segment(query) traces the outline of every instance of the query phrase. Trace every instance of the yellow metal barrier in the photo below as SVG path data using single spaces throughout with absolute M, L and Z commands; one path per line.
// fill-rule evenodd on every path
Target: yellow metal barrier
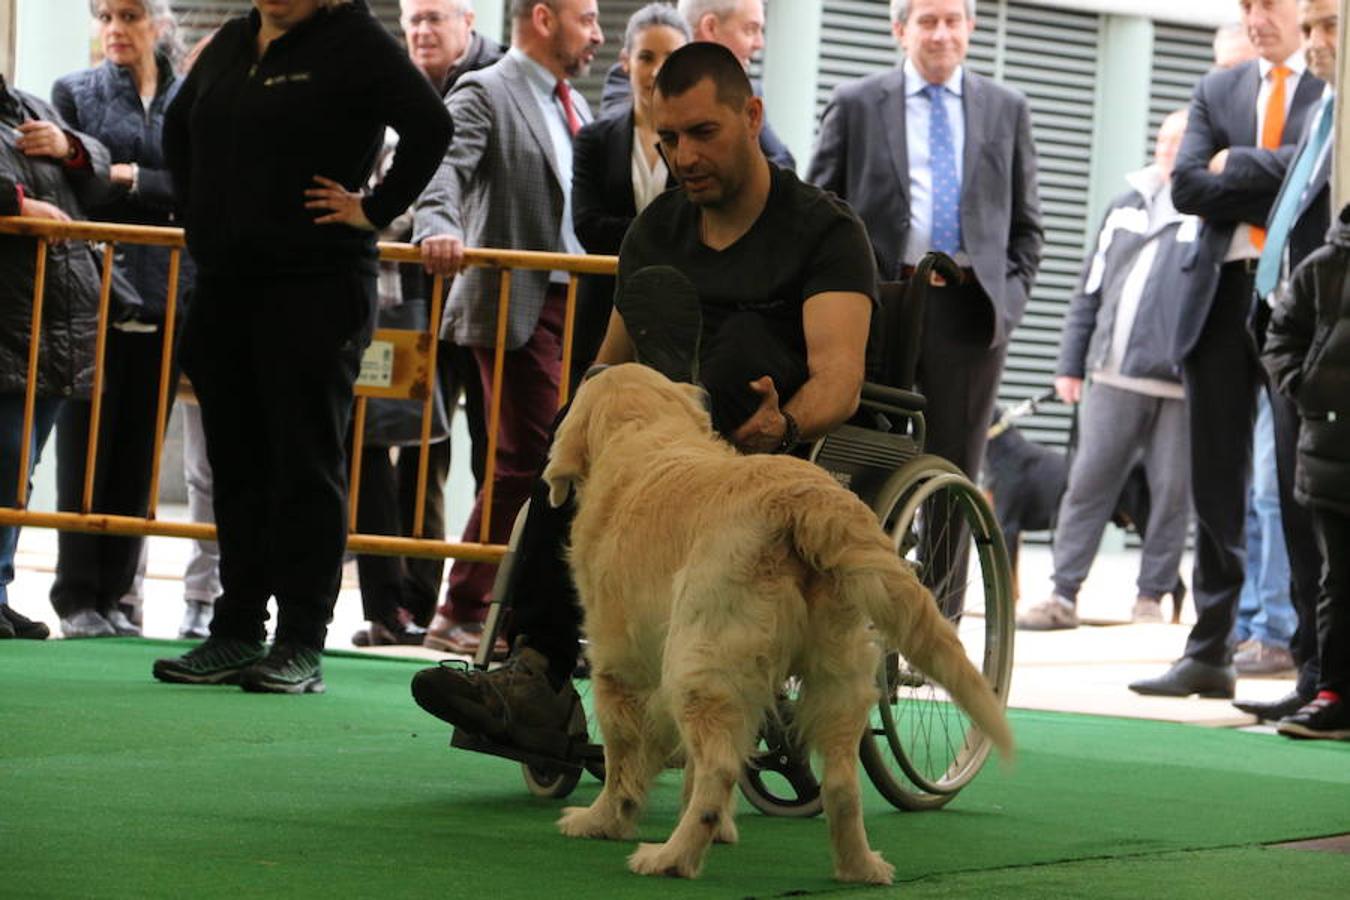
M 36 239 L 35 281 L 16 508 L 0 507 L 0 524 L 133 536 L 163 536 L 215 540 L 214 524 L 158 521 L 158 485 L 163 440 L 168 414 L 179 273 L 184 240 L 182 229 L 9 217 L 0 217 L 0 234 Z M 429 441 L 433 415 L 439 328 L 446 285 L 443 276 L 434 277 L 426 333 L 378 329 L 374 340 L 394 356 L 387 384 L 358 383 L 353 418 L 348 547 L 351 552 L 491 562 L 501 559 L 506 547 L 488 543 L 497 440 L 501 416 L 502 377 L 510 298 L 511 274 L 513 269 L 569 271 L 558 405 L 567 403 L 579 274 L 613 275 L 618 261 L 613 256 L 580 256 L 532 251 L 466 249 L 465 265 L 501 269 L 493 388 L 488 404 L 488 434 L 479 543 L 453 542 L 423 539 Z M 114 253 L 117 242 L 168 247 L 171 251 L 150 495 L 145 519 L 91 512 L 102 401 L 103 368 Z M 63 240 L 84 240 L 103 244 L 94 376 L 84 488 L 80 513 L 28 511 L 29 447 L 33 425 L 48 243 Z M 414 526 L 411 538 L 355 533 L 366 402 L 371 396 L 420 400 L 423 404 Z M 420 249 L 410 244 L 380 243 L 381 261 L 421 264 Z

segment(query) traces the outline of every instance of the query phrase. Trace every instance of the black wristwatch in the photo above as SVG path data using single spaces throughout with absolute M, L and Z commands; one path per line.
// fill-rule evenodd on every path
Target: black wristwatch
M 788 453 L 799 443 L 800 437 L 799 427 L 794 417 L 787 410 L 782 410 L 781 413 L 785 421 L 785 430 L 783 436 L 773 452 L 780 454 Z

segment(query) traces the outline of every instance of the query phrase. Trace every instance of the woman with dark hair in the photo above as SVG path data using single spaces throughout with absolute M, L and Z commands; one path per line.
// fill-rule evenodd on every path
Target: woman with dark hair
M 153 675 L 163 681 L 197 684 L 241 683 L 245 690 L 294 693 L 322 691 L 321 654 L 339 585 L 346 538 L 347 457 L 344 450 L 357 374 L 373 330 L 377 271 L 376 232 L 412 204 L 441 161 L 451 137 L 452 125 L 441 99 L 362 0 L 255 0 L 253 12 L 223 25 L 191 69 L 165 119 L 165 152 L 184 213 L 188 245 L 198 266 L 198 279 L 180 345 L 181 361 L 199 400 L 213 477 L 222 589 L 206 641 L 183 656 L 156 661 Z M 400 136 L 392 165 L 378 187 L 362 195 L 388 127 Z M 265 649 L 267 604 L 274 596 L 279 610 L 274 644 Z
M 174 224 L 172 187 L 164 163 L 160 140 L 165 111 L 177 91 L 175 22 L 167 0 L 91 0 L 90 4 L 105 60 L 98 66 L 62 77 L 53 85 L 53 105 L 73 128 L 97 138 L 110 152 L 112 163 L 107 186 L 85 211 L 93 220 L 159 226 Z M 135 319 L 113 322 L 108 331 L 92 512 L 142 517 L 148 508 L 169 267 L 169 249 L 126 243 L 117 247 L 116 266 L 140 295 L 141 307 Z M 140 629 L 118 604 L 135 579 L 144 539 L 63 531 L 59 533 L 56 574 L 50 596 L 66 638 L 139 635 Z M 79 512 L 84 494 L 91 401 L 74 399 L 62 407 L 56 436 L 58 509 Z M 184 257 L 177 294 L 182 299 L 191 281 L 191 263 Z
M 690 41 L 689 26 L 674 6 L 656 1 L 641 8 L 629 18 L 619 64 L 629 78 L 632 98 L 613 112 L 584 126 L 575 137 L 572 194 L 574 231 L 588 254 L 617 254 L 628 225 L 655 196 L 674 184 L 657 149 L 658 140 L 651 119 L 652 91 L 656 74 L 669 54 Z M 614 287 L 613 277 L 589 276 L 583 279 L 579 289 L 571 378 L 573 391 L 594 359 L 608 324 Z

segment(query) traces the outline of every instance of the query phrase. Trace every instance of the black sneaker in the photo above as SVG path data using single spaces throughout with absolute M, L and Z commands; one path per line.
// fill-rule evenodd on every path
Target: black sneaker
M 1317 697 L 1294 714 L 1283 719 L 1277 724 L 1277 731 L 1285 736 L 1300 739 L 1350 740 L 1350 706 L 1333 691 L 1321 691 Z
M 15 610 L 7 603 L 0 606 L 0 638 L 8 637 L 33 640 L 44 640 L 50 636 L 50 628 L 45 623 L 32 621 Z
M 698 382 L 698 364 L 702 325 L 701 306 L 696 288 L 681 272 L 669 266 L 649 266 L 638 270 L 625 281 L 622 292 L 614 301 L 633 344 L 638 362 L 655 369 L 675 382 L 694 383 Z
M 210 638 L 201 644 L 179 657 L 156 660 L 153 667 L 154 677 L 160 681 L 191 684 L 237 684 L 243 671 L 263 657 L 264 647 L 262 643 L 220 638 Z
M 326 687 L 322 679 L 320 650 L 292 643 L 275 643 L 264 658 L 242 672 L 239 682 L 243 690 L 250 692 L 281 693 L 323 693 Z
M 520 748 L 558 758 L 568 758 L 574 746 L 588 742 L 584 709 L 569 678 L 560 690 L 553 687 L 548 678 L 548 660 L 532 647 L 520 647 L 502 666 L 487 672 L 452 661 L 417 672 L 410 687 L 416 703 L 427 712 L 459 728 Z

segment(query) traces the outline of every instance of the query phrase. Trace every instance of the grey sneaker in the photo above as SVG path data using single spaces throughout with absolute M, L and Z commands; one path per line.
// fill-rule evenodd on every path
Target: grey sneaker
M 115 607 L 103 615 L 118 637 L 139 637 L 143 634 L 139 625 L 135 624 L 119 607 Z
M 153 666 L 153 676 L 163 682 L 194 684 L 237 684 L 243 671 L 263 657 L 264 648 L 262 642 L 252 642 L 221 638 L 210 638 L 181 656 L 156 660 Z
M 322 679 L 320 650 L 296 644 L 279 642 L 274 644 L 264 658 L 241 672 L 239 682 L 243 690 L 250 692 L 281 693 L 322 693 L 327 689 Z
M 213 602 L 194 599 L 186 599 L 184 615 L 179 630 L 179 638 L 202 639 L 209 637 L 209 627 L 214 611 Z
M 637 360 L 677 382 L 696 383 L 698 379 L 699 348 L 702 330 L 701 306 L 696 288 L 680 271 L 668 266 L 649 266 L 638 270 L 624 282 L 622 293 L 616 296 L 615 304 L 633 344 Z
M 108 637 L 116 636 L 118 632 L 108 620 L 94 610 L 81 610 L 68 617 L 61 617 L 60 625 L 63 636 L 68 639 L 78 639 Z
M 1262 642 L 1258 640 L 1249 641 L 1235 654 L 1233 662 L 1238 673 L 1244 675 L 1270 675 L 1292 671 L 1295 667 L 1291 653 L 1287 648 Z
M 1158 624 L 1164 622 L 1160 598 L 1144 595 L 1139 595 L 1134 604 L 1131 618 L 1133 623 L 1146 624 Z
M 501 666 L 488 672 L 448 661 L 440 666 L 419 671 L 410 685 L 414 699 L 425 711 L 459 728 L 513 746 L 559 758 L 568 758 L 574 746 L 588 742 L 585 714 L 579 697 L 569 678 L 560 691 L 553 688 L 548 678 L 548 659 L 532 647 L 522 646 Z
M 1060 595 L 1053 594 L 1050 598 L 1032 607 L 1017 617 L 1015 626 L 1021 630 L 1044 631 L 1076 629 L 1079 624 L 1075 604 Z

